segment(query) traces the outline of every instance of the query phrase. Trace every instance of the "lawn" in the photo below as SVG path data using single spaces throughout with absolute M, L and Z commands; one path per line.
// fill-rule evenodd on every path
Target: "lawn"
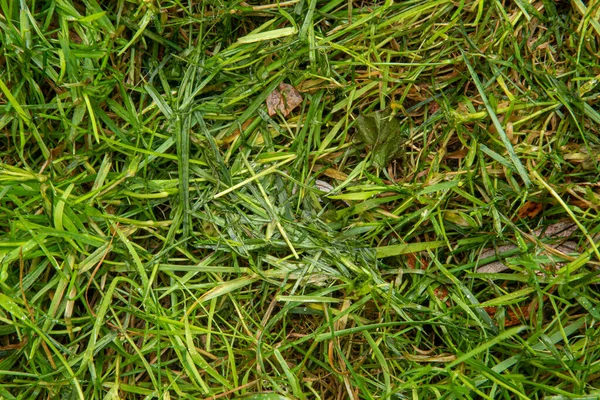
M 237 0 L 0 0 L 0 399 L 240 399 L 253 400 L 318 399 L 600 399 L 600 183 L 600 1 L 454 0 L 368 1 L 338 0 L 241 1 Z

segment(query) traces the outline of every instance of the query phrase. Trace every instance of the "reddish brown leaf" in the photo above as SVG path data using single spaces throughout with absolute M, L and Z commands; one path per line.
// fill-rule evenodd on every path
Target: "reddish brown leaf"
M 408 254 L 406 254 L 407 264 L 408 264 L 408 268 L 412 269 L 416 269 L 416 257 L 414 254 L 410 253 Z
M 516 220 L 526 218 L 533 218 L 543 210 L 543 204 L 529 201 L 526 201 L 524 205 L 518 210 Z
M 278 109 L 282 114 L 284 116 L 286 116 L 300 104 L 302 103 L 303 99 L 299 92 L 292 86 L 285 83 L 281 83 L 278 89 L 276 89 L 268 95 L 266 102 L 269 116 L 272 116 L 276 114 Z
M 521 317 L 525 319 L 528 319 L 529 315 L 528 308 L 526 307 L 519 307 L 520 312 L 521 310 L 521 315 L 519 315 L 512 310 L 510 309 L 507 310 L 507 317 L 505 320 L 505 327 L 509 327 L 513 326 L 518 325 L 521 323 Z
M 448 292 L 446 288 L 444 287 L 439 287 L 434 289 L 434 295 L 440 300 L 444 301 L 446 300 L 448 296 Z

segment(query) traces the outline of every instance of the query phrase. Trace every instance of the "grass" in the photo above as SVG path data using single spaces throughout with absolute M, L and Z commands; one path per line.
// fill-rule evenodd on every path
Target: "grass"
M 0 399 L 314 399 L 514 399 L 600 399 L 599 262 L 600 65 L 599 1 L 387 1 L 295 0 L 262 4 L 227 0 L 185 1 L 0 1 Z M 299 90 L 304 102 L 288 114 L 267 112 L 266 100 L 284 82 Z M 392 113 L 374 126 L 365 122 Z

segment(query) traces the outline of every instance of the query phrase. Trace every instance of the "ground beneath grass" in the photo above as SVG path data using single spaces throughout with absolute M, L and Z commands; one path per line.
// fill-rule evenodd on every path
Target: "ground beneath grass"
M 0 1 L 0 399 L 454 399 L 600 399 L 599 217 L 600 197 L 600 1 L 413 1 L 292 0 L 283 2 L 152 0 Z

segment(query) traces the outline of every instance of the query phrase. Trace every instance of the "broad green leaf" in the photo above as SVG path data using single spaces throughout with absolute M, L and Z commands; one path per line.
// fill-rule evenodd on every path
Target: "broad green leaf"
M 362 142 L 369 146 L 372 156 L 373 165 L 378 168 L 384 168 L 393 160 L 400 157 L 404 152 L 403 144 L 407 140 L 408 136 L 396 118 L 393 117 L 389 111 L 379 111 L 367 116 L 361 115 L 356 119 L 358 135 Z

